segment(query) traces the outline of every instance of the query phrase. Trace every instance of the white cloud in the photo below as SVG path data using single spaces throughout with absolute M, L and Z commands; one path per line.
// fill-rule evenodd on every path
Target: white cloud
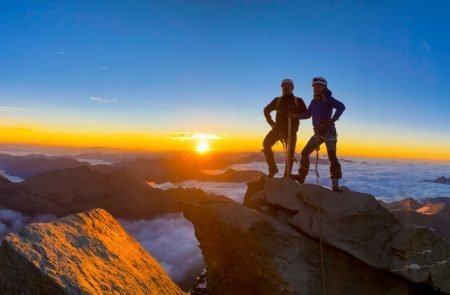
M 118 101 L 115 99 L 108 99 L 97 97 L 90 97 L 90 100 L 97 102 L 106 103 L 115 103 Z
M 221 139 L 221 137 L 215 134 L 196 133 L 192 132 L 174 132 L 167 135 L 171 138 L 175 140 L 181 141 L 192 140 L 214 140 Z
M 25 108 L 10 106 L 0 106 L 0 110 L 5 110 L 20 111 L 25 110 Z
M 30 223 L 37 222 L 45 222 L 53 220 L 57 218 L 53 215 L 49 214 L 40 215 L 33 217 L 28 216 L 16 211 L 8 209 L 0 209 L 0 241 L 2 241 L 5 235 L 9 233 L 16 233 L 20 231 L 24 226 Z
M 123 219 L 118 219 L 127 232 L 133 236 L 163 267 L 174 282 L 185 288 L 191 287 L 194 280 L 204 267 L 203 257 L 198 246 L 198 242 L 195 236 L 195 230 L 191 223 L 183 217 L 182 213 L 176 213 L 172 214 L 168 214 L 152 220 L 140 220 L 134 221 Z
M 178 187 L 185 188 L 197 188 L 209 193 L 217 195 L 221 195 L 229 198 L 239 203 L 243 203 L 244 196 L 247 189 L 246 183 L 228 182 L 212 182 L 204 181 L 188 180 L 183 182 L 175 183 L 169 182 L 158 184 L 151 184 L 153 187 L 165 190 Z
M 352 190 L 371 194 L 377 198 L 390 201 L 411 197 L 419 199 L 429 197 L 450 197 L 450 185 L 441 184 L 430 182 L 423 182 L 424 179 L 434 179 L 441 176 L 450 177 L 450 166 L 446 164 L 381 160 L 354 160 L 354 162 L 341 162 L 343 174 L 340 184 L 347 187 Z M 151 186 L 163 189 L 168 189 L 174 187 L 183 187 L 198 188 L 210 193 L 223 195 L 237 202 L 242 202 L 245 192 L 247 188 L 246 184 L 237 183 L 204 182 L 192 180 L 176 183 L 164 183 Z M 267 164 L 264 162 L 254 162 L 252 163 L 238 164 L 227 167 L 236 170 L 257 170 L 268 174 Z M 320 185 L 327 187 L 331 187 L 331 181 L 329 177 L 329 165 L 325 165 L 319 164 L 319 171 L 320 176 L 319 181 Z M 314 163 L 310 167 L 310 172 L 306 179 L 306 183 L 316 184 L 316 177 L 314 171 Z M 280 171 L 277 177 L 281 177 L 284 170 L 284 164 L 278 163 L 277 164 Z M 297 173 L 299 165 L 295 164 L 293 169 L 293 173 Z

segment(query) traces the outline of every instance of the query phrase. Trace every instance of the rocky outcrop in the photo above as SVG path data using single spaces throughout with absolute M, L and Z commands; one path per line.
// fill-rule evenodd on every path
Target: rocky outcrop
M 450 198 L 439 197 L 437 198 L 429 198 L 421 199 L 420 203 L 414 199 L 408 198 L 397 202 L 387 203 L 382 202 L 382 205 L 400 220 L 406 223 L 418 226 L 426 227 L 433 231 L 437 235 L 441 236 L 450 244 Z
M 422 207 L 423 207 L 423 205 L 419 203 L 419 202 L 412 198 L 406 198 L 400 201 L 390 202 L 379 201 L 381 204 L 391 212 L 402 211 L 415 211 Z
M 194 225 L 208 270 L 208 289 L 214 294 L 247 294 L 251 291 L 258 294 L 316 294 L 321 292 L 323 283 L 328 294 L 428 294 L 439 291 L 450 294 L 450 246 L 427 229 L 415 227 L 400 222 L 370 195 L 349 191 L 339 194 L 322 187 L 313 185 L 299 185 L 289 179 L 271 179 L 262 178 L 258 181 L 250 183 L 243 206 L 235 203 L 183 204 L 183 213 Z M 320 239 L 323 243 L 323 257 L 320 250 Z
M 245 202 L 251 205 L 263 202 L 269 206 L 292 210 L 292 215 L 287 222 L 302 232 L 316 239 L 320 237 L 327 243 L 334 247 L 347 253 L 369 265 L 399 275 L 412 282 L 431 284 L 435 290 L 450 293 L 450 245 L 427 228 L 419 227 L 401 222 L 387 210 L 371 195 L 347 190 L 342 193 L 335 193 L 323 187 L 314 185 L 298 185 L 289 179 L 265 179 L 262 190 L 252 196 L 248 196 Z
M 3 294 L 184 294 L 169 278 L 161 267 L 134 239 L 130 237 L 112 216 L 104 210 L 97 209 L 82 213 L 68 216 L 56 221 L 48 223 L 35 223 L 27 226 L 17 234 L 11 234 L 7 235 L 0 249 L 0 289 Z

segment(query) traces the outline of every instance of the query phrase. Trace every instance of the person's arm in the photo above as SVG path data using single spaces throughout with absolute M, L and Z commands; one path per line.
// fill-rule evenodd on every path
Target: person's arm
M 303 100 L 304 99 L 298 98 L 298 107 L 297 109 L 298 113 L 303 113 L 307 112 L 307 108 Z
M 276 108 L 276 103 L 278 98 L 276 98 L 272 100 L 272 102 L 267 105 L 264 109 L 264 115 L 269 125 L 273 127 L 275 124 L 271 116 L 271 112 L 275 110 Z
M 304 111 L 302 113 L 294 114 L 293 119 L 309 119 L 311 116 L 311 107 L 312 101 L 308 108 L 306 108 L 306 106 L 303 101 Z
M 345 109 L 345 105 L 341 102 L 337 100 L 332 97 L 330 97 L 329 100 L 331 106 L 336 110 L 334 113 L 334 114 L 331 119 L 334 122 L 338 120 L 344 111 Z

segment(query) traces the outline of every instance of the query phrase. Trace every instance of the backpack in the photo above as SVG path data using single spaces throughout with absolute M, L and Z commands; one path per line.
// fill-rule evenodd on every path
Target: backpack
M 276 104 L 276 108 L 277 112 L 279 109 L 279 105 L 280 107 L 282 97 L 278 97 L 277 100 Z M 294 96 L 295 99 L 294 100 L 295 108 L 298 109 L 299 107 L 299 103 L 298 98 Z

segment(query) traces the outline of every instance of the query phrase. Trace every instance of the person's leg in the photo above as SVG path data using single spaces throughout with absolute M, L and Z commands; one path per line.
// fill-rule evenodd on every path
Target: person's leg
M 297 181 L 300 183 L 304 183 L 305 179 L 308 174 L 310 165 L 309 155 L 324 141 L 319 138 L 316 138 L 316 135 L 313 135 L 303 149 L 301 153 L 301 159 L 300 164 L 299 173 Z
M 295 151 L 297 139 L 297 131 L 295 130 L 294 129 L 291 133 L 291 141 L 290 158 L 290 166 L 288 169 L 288 175 L 291 175 L 292 173 L 292 169 L 295 158 Z
M 335 138 L 330 139 L 332 140 L 326 140 L 325 143 L 327 148 L 327 152 L 330 163 L 330 177 L 332 180 L 332 186 L 333 190 L 338 191 L 339 191 L 339 182 L 338 180 L 342 178 L 342 173 L 341 166 L 338 160 L 337 155 L 337 139 Z
M 263 150 L 262 150 L 265 156 L 269 169 L 269 177 L 272 177 L 279 172 L 275 162 L 274 155 L 272 150 L 272 146 L 279 140 L 279 136 L 277 132 L 276 131 L 272 129 L 266 136 L 264 139 L 263 144 Z

